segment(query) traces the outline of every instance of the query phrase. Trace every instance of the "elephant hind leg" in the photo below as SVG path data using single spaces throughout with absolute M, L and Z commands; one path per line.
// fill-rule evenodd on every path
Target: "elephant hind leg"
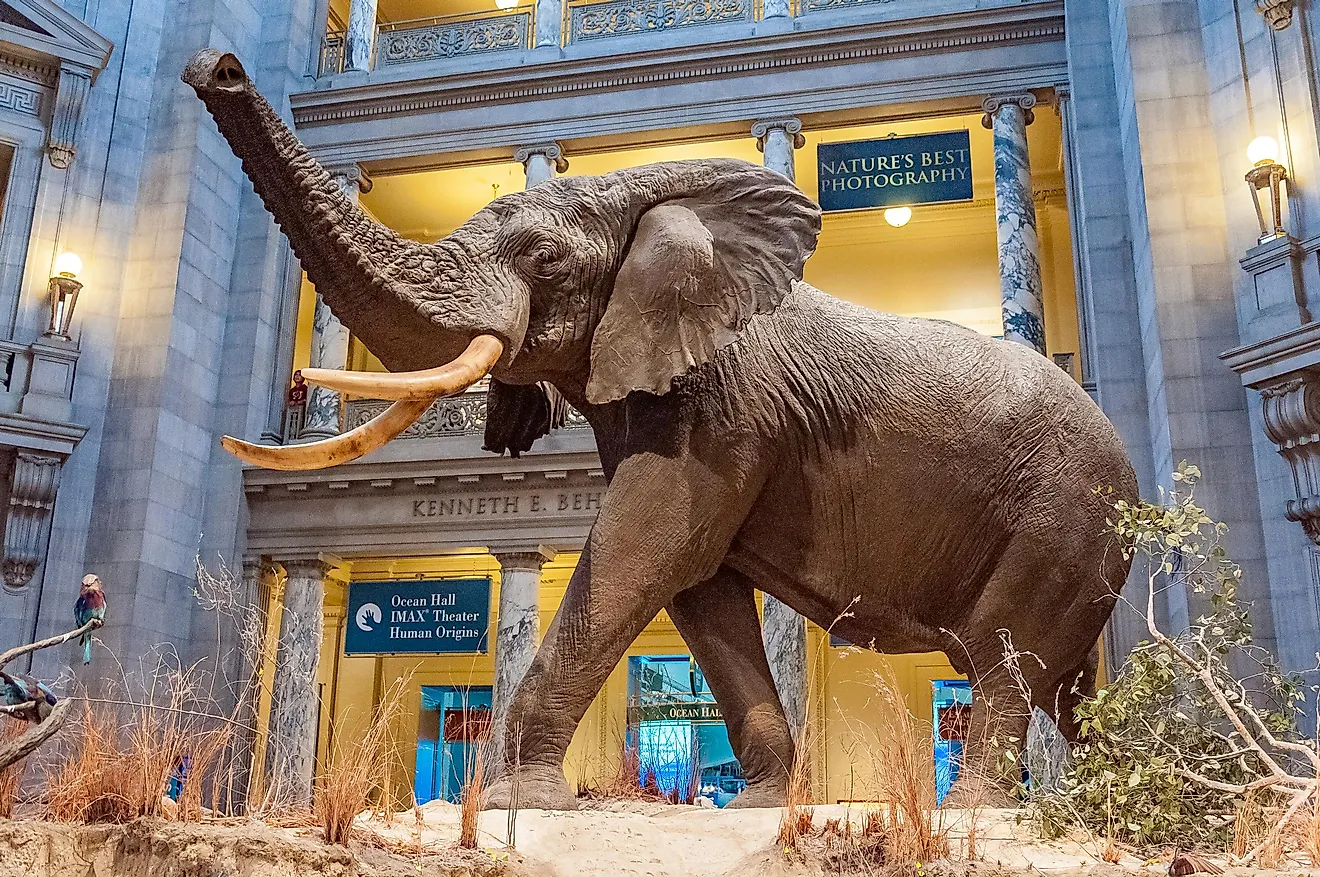
M 700 666 L 720 706 L 734 753 L 739 760 L 747 786 L 730 807 L 781 807 L 786 803 L 789 777 L 795 756 L 794 743 L 766 658 L 752 584 L 746 577 L 724 565 L 710 579 L 678 594 L 668 608 L 675 625 Z

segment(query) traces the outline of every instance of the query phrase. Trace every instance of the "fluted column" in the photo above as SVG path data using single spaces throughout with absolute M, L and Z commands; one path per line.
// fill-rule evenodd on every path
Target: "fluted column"
M 377 0 L 350 0 L 349 15 L 345 40 L 344 71 L 367 71 L 371 69 L 377 26 Z
M 804 618 L 769 594 L 763 594 L 762 622 L 764 645 L 779 696 L 791 729 L 796 739 L 806 720 L 807 671 L 806 626 Z M 757 121 L 750 130 L 763 154 L 765 166 L 795 181 L 794 151 L 805 144 L 801 123 L 796 117 Z
M 328 307 L 321 295 L 317 292 L 315 308 L 309 365 L 316 368 L 341 369 L 346 367 L 349 351 L 350 333 Z M 340 433 L 343 404 L 343 394 L 314 384 L 309 390 L 303 427 L 299 435 L 300 440 L 309 441 L 331 437 Z M 346 196 L 356 203 L 361 194 L 371 190 L 371 180 L 360 167 L 354 165 L 346 168 L 331 169 L 331 175 Z
M 993 131 L 997 228 L 1004 338 L 1032 347 L 1042 354 L 1046 352 L 1043 298 L 1036 216 L 1033 197 L 1026 127 L 1034 120 L 1035 96 L 1026 94 L 988 97 L 983 102 L 983 125 Z
M 514 160 L 524 165 L 526 180 L 525 187 L 529 189 L 567 171 L 569 164 L 560 145 L 553 141 L 549 143 L 520 147 L 515 151 Z
M 758 148 L 763 154 L 763 161 L 765 166 L 782 174 L 791 180 L 795 180 L 794 151 L 806 144 L 801 131 L 803 126 L 797 118 L 786 117 L 782 119 L 757 121 L 752 127 L 751 132 L 757 141 Z
M 492 696 L 493 726 L 492 743 L 494 764 L 500 763 L 504 721 L 515 690 L 531 664 L 540 640 L 539 590 L 542 565 L 556 555 L 553 549 L 538 546 L 531 550 L 497 551 L 495 555 L 500 564 L 501 574 L 496 637 L 494 650 L 495 674 Z
M 335 566 L 334 559 L 323 555 L 313 558 L 284 561 L 286 580 L 269 720 L 266 776 L 270 792 L 278 803 L 294 806 L 310 804 L 316 756 L 316 738 L 318 718 L 317 671 L 323 635 L 323 605 L 326 575 Z

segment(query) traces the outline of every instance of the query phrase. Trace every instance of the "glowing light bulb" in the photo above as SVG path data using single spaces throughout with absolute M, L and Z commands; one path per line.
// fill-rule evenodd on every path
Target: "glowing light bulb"
M 54 264 L 54 270 L 56 274 L 72 277 L 76 277 L 82 270 L 82 263 L 80 258 L 75 254 L 71 252 L 64 252 L 57 257 Z
M 885 221 L 894 228 L 900 228 L 906 225 L 912 218 L 913 212 L 910 207 L 902 206 L 904 207 L 894 207 L 886 209 L 883 214 Z
M 501 10 L 510 10 L 514 8 L 518 5 L 519 0 L 495 0 L 496 6 Z
M 1261 136 L 1251 141 L 1247 148 L 1247 158 L 1254 166 L 1277 163 L 1280 152 L 1279 144 L 1274 138 L 1267 136 Z

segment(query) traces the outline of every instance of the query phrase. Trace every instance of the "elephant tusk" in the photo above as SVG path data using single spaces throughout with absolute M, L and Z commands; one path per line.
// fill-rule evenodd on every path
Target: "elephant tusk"
M 462 392 L 486 375 L 503 353 L 503 343 L 492 335 L 482 334 L 473 339 L 463 353 L 446 365 L 427 370 L 397 373 L 359 372 L 334 369 L 303 368 L 302 373 L 307 381 L 340 392 L 371 398 L 394 400 L 429 400 Z
M 407 429 L 430 405 L 436 397 L 432 396 L 424 399 L 397 401 L 377 417 L 344 434 L 320 441 L 288 446 L 273 446 L 257 445 L 228 436 L 222 438 L 221 443 L 225 450 L 247 463 L 270 469 L 290 471 L 325 469 L 359 458 L 381 447 Z

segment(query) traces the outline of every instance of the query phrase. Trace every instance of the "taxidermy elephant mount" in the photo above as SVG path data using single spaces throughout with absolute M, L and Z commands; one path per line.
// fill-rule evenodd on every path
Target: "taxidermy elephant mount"
M 345 392 L 395 401 L 377 420 L 323 443 L 265 448 L 226 438 L 225 446 L 248 462 L 283 469 L 318 468 L 356 458 L 395 437 L 435 399 L 491 375 L 486 448 L 518 454 L 549 429 L 561 393 L 593 426 L 609 487 L 563 601 L 509 707 L 504 774 L 491 788 L 489 806 L 508 806 L 516 756 L 518 807 L 575 808 L 561 765 L 576 726 L 631 643 L 662 608 L 668 610 L 720 704 L 747 786 L 735 804 L 782 805 L 795 749 L 763 648 L 754 591 L 760 589 L 844 638 L 891 654 L 939 650 L 977 685 L 960 794 L 997 776 L 1003 747 L 1024 739 L 1029 709 L 1004 667 L 1001 631 L 1033 658 L 1020 662 L 1033 699 L 1071 730 L 1071 702 L 1094 674 L 1094 648 L 1128 568 L 1105 534 L 1109 499 L 1137 500 L 1136 479 L 1113 427 L 1079 385 L 1037 352 L 948 323 L 881 314 L 831 297 L 799 280 L 820 228 L 820 209 L 782 175 L 736 159 L 669 162 L 581 178 L 562 178 L 494 200 L 443 241 L 409 242 L 369 218 L 350 201 L 261 98 L 235 56 L 205 49 L 190 61 L 182 78 L 198 92 L 329 308 L 393 373 L 303 370 L 308 380 Z

